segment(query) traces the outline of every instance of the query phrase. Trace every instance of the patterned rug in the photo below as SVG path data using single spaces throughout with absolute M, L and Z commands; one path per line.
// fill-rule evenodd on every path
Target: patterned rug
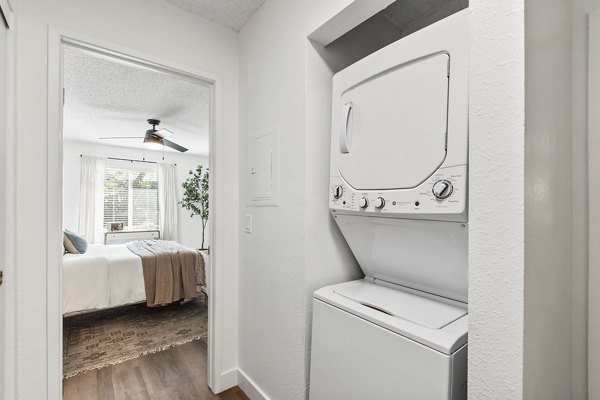
M 207 337 L 207 309 L 204 295 L 182 305 L 177 303 L 162 307 L 147 307 L 144 303 L 64 318 L 63 327 L 63 371 L 65 379 L 83 372 L 116 364 L 148 354 L 164 350 L 171 347 Z

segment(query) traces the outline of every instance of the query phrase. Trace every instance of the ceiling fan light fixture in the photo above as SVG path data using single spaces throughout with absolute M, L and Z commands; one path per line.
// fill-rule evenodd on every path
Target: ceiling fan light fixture
M 161 138 L 150 135 L 147 135 L 144 139 L 144 146 L 147 148 L 155 150 L 161 150 L 163 147 L 163 143 Z
M 152 125 L 152 129 L 146 130 L 145 136 L 135 137 L 101 137 L 98 139 L 133 139 L 144 138 L 143 143 L 144 147 L 154 150 L 164 150 L 165 147 L 181 152 L 186 152 L 188 149 L 180 145 L 165 138 L 165 137 L 174 134 L 170 130 L 164 129 L 156 130 L 156 126 L 160 124 L 160 120 L 154 119 L 148 119 L 148 123 Z

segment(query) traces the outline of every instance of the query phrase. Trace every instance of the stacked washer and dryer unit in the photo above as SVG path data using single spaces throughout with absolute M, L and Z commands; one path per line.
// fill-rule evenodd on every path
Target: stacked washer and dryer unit
M 468 13 L 463 10 L 393 43 L 336 74 L 333 81 L 333 113 L 331 159 L 331 196 L 329 205 L 334 218 L 365 274 L 364 279 L 321 288 L 314 293 L 310 387 L 310 400 L 374 400 L 403 399 L 410 400 L 467 399 L 467 385 L 468 269 L 467 265 L 468 135 Z

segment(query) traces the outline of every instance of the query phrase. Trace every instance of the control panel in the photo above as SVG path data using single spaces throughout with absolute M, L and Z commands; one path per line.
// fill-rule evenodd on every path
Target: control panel
M 415 188 L 378 191 L 374 190 L 362 191 L 356 190 L 346 183 L 339 175 L 331 177 L 331 183 L 330 208 L 333 213 L 338 212 L 362 214 L 369 215 L 382 214 L 407 218 L 430 219 L 438 219 L 466 222 L 467 208 L 467 165 L 461 165 L 452 167 L 442 168 L 438 170 L 424 182 Z

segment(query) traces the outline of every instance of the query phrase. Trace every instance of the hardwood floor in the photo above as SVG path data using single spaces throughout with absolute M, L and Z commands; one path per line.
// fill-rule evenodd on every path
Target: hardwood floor
M 64 381 L 63 394 L 63 400 L 156 400 L 160 399 L 177 400 L 249 400 L 247 396 L 237 387 L 231 389 L 218 395 L 213 394 L 207 385 L 206 372 L 207 351 L 205 342 L 201 339 L 157 353 L 148 355 L 116 365 L 80 374 Z

